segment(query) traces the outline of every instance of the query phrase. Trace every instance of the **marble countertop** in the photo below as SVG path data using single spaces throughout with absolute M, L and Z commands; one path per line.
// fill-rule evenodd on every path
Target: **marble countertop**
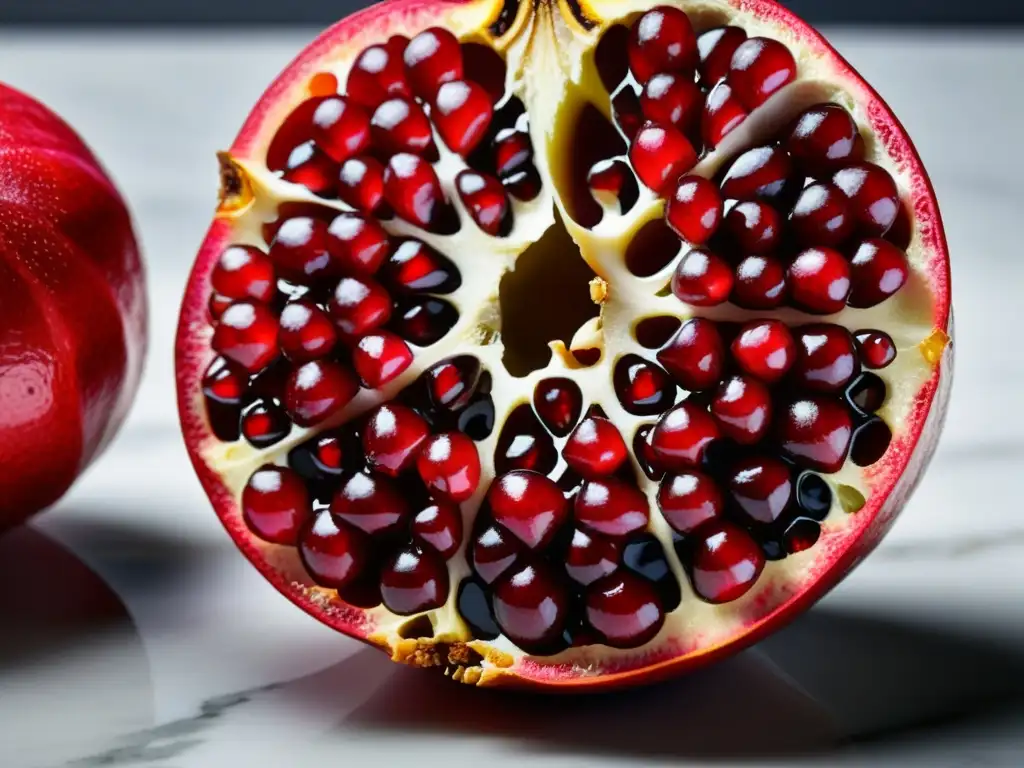
M 939 194 L 953 255 L 957 334 L 957 379 L 946 433 L 932 468 L 895 529 L 874 556 L 807 615 L 756 648 L 690 677 L 624 694 L 553 698 L 471 690 L 403 667 L 318 625 L 282 598 L 238 555 L 223 532 L 191 471 L 176 426 L 171 348 L 179 298 L 193 254 L 210 219 L 216 188 L 215 150 L 227 145 L 257 94 L 314 32 L 45 34 L 0 32 L 0 79 L 30 91 L 57 109 L 87 137 L 133 203 L 148 261 L 153 316 L 151 358 L 137 405 L 119 441 L 56 508 L 0 541 L 0 767 L 9 768 L 144 766 L 204 768 L 320 765 L 469 765 L 618 766 L 701 764 L 1016 766 L 1024 764 L 1024 529 L 1018 473 L 1024 468 L 1023 369 L 1018 334 L 1024 267 L 1016 234 L 1024 202 L 1020 71 L 1024 68 L 1024 34 L 832 32 L 832 40 L 889 101 L 914 137 Z

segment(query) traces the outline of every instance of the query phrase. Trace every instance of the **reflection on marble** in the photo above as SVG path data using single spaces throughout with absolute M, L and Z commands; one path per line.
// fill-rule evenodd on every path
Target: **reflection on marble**
M 771 762 L 789 765 L 1024 765 L 1024 534 L 1017 480 L 1024 457 L 1024 411 L 1018 404 L 1024 365 L 1005 329 L 1015 328 L 1024 274 L 1014 223 L 1023 205 L 1024 153 L 1017 152 L 1022 116 L 1015 94 L 1024 60 L 1024 35 L 834 34 L 834 41 L 890 101 L 914 137 L 939 193 L 954 259 L 958 333 L 957 379 L 946 434 L 931 470 L 893 532 L 874 556 L 809 614 L 749 652 L 693 676 L 641 690 L 566 699 L 477 691 L 391 664 L 382 656 L 323 628 L 274 592 L 232 548 L 211 512 L 186 459 L 175 425 L 171 348 L 179 294 L 211 213 L 216 183 L 215 150 L 223 148 L 266 83 L 314 32 L 44 35 L 22 31 L 0 34 L 0 79 L 38 94 L 81 129 L 133 201 L 150 266 L 153 350 L 140 399 L 123 436 L 65 500 L 33 526 L 0 539 L 0 768 L 130 766 L 178 768 L 290 766 L 325 763 L 392 765 L 512 765 L 577 766 Z

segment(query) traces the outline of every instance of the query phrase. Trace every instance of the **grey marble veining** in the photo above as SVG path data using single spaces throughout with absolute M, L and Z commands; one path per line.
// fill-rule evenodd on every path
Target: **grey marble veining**
M 890 102 L 913 135 L 939 195 L 952 251 L 957 315 L 957 378 L 945 437 L 930 472 L 891 535 L 873 557 L 808 615 L 751 651 L 685 679 L 618 695 L 564 699 L 476 692 L 402 667 L 316 624 L 275 593 L 231 547 L 194 479 L 175 426 L 171 348 L 180 292 L 212 211 L 216 181 L 214 151 L 227 145 L 260 90 L 314 32 L 48 35 L 20 31 L 0 33 L 0 79 L 35 93 L 60 111 L 87 137 L 132 201 L 148 259 L 153 312 L 152 353 L 140 398 L 123 436 L 65 500 L 17 538 L 0 539 L 0 572 L 36 583 L 45 611 L 0 586 L 0 767 L 9 768 L 136 766 L 187 768 L 324 764 L 519 765 L 567 766 L 701 764 L 1012 766 L 1024 765 L 1024 518 L 1020 513 L 1019 474 L 1024 465 L 1024 411 L 1018 401 L 1024 370 L 1016 332 L 1024 270 L 1016 224 L 1024 204 L 1020 71 L 1024 68 L 1024 35 L 835 32 L 834 42 Z M 103 580 L 82 578 L 83 565 Z

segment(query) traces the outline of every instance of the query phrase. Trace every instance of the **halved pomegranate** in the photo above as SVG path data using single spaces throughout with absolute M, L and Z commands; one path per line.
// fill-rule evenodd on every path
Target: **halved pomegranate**
M 585 688 L 649 680 L 702 665 L 750 644 L 817 600 L 874 547 L 891 525 L 935 449 L 949 390 L 952 330 L 946 245 L 931 187 L 906 134 L 883 102 L 811 28 L 767 0 L 704 0 L 652 7 L 642 2 L 530 3 L 390 3 L 359 13 L 326 32 L 269 88 L 223 161 L 222 201 L 185 295 L 177 346 L 179 404 L 187 445 L 213 505 L 240 549 L 281 592 L 328 626 L 378 646 L 398 661 L 440 669 L 466 684 Z M 217 277 L 224 254 L 248 254 L 252 284 Z M 263 294 L 268 259 L 277 289 Z

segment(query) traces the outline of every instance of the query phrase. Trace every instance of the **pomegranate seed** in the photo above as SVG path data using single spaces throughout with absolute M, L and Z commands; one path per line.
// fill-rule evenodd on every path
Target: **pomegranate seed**
M 678 534 L 687 535 L 704 522 L 720 515 L 725 505 L 719 488 L 711 478 L 697 470 L 665 477 L 660 484 L 657 497 L 657 503 L 665 519 Z
M 496 583 L 494 587 L 493 602 L 495 619 L 505 635 L 517 645 L 527 651 L 542 651 L 548 649 L 562 637 L 569 611 L 569 597 L 565 581 L 546 564 L 538 561 L 516 569 Z
M 616 538 L 624 537 L 643 529 L 647 526 L 649 513 L 647 500 L 643 493 L 634 486 L 615 479 L 607 478 L 599 480 L 588 480 L 583 486 L 576 497 L 574 507 L 574 519 L 581 526 L 589 531 Z
M 407 153 L 433 158 L 436 154 L 430 122 L 420 106 L 414 100 L 395 98 L 386 100 L 378 106 L 373 115 L 371 122 L 374 147 L 386 154 Z
M 723 80 L 713 87 L 706 98 L 701 119 L 701 134 L 704 141 L 709 147 L 717 147 L 723 139 L 744 121 L 749 114 L 734 93 L 729 83 Z
M 427 423 L 421 416 L 411 409 L 397 404 L 386 404 L 380 406 L 369 414 L 365 430 L 362 435 L 363 450 L 368 463 L 376 471 L 394 477 L 409 469 L 415 461 L 419 450 L 430 433 Z
M 822 396 L 813 396 L 794 401 L 785 408 L 778 423 L 779 439 L 783 450 L 795 460 L 812 469 L 828 473 L 836 472 L 841 468 L 846 457 L 852 434 L 852 421 L 849 413 L 838 401 Z
M 796 78 L 797 71 L 795 59 L 787 47 L 777 41 L 760 37 L 754 37 L 742 42 L 737 48 L 733 55 L 728 76 L 737 96 L 747 109 L 752 110 L 764 103 L 769 97 Z
M 312 136 L 317 146 L 335 162 L 340 163 L 368 149 L 370 144 L 370 120 L 366 110 L 338 95 L 332 95 L 320 100 L 312 116 L 313 130 Z
M 865 237 L 882 237 L 890 230 L 899 215 L 900 207 L 900 200 L 898 191 L 894 181 L 887 171 L 876 165 L 869 163 L 859 163 L 838 171 L 832 176 L 832 182 L 849 198 L 851 214 L 857 221 L 859 230 Z
M 708 241 L 715 232 L 722 220 L 723 200 L 716 185 L 710 180 L 697 176 L 685 176 L 679 179 L 674 192 L 668 199 L 665 212 L 665 217 L 668 224 L 680 238 L 696 245 L 700 245 Z
M 375 281 L 369 278 L 346 277 L 341 279 L 332 294 L 328 306 L 328 312 L 341 333 L 350 338 L 362 336 L 387 322 L 391 314 L 391 298 L 385 289 Z
M 252 474 L 243 491 L 241 502 L 243 518 L 251 531 L 261 539 L 272 543 L 294 546 L 297 542 L 300 530 L 312 513 L 309 496 L 302 480 L 296 473 L 288 469 L 271 465 L 265 465 Z
M 287 380 L 284 398 L 284 406 L 291 419 L 299 426 L 307 427 L 319 424 L 346 406 L 358 391 L 358 384 L 350 369 L 337 362 L 324 360 L 316 360 L 304 364 L 294 370 Z
M 381 596 L 384 604 L 392 613 L 399 615 L 410 615 L 441 607 L 448 597 L 449 583 L 446 565 L 441 557 L 431 550 L 421 550 L 415 547 L 408 547 L 399 551 L 382 566 L 380 577 Z
M 340 475 L 345 462 L 351 464 L 357 457 L 361 461 L 358 443 L 351 445 L 351 437 L 347 443 L 343 445 L 343 438 L 332 434 L 327 434 L 302 444 L 289 453 L 289 465 L 305 478 L 317 480 L 327 478 L 332 480 Z
M 633 140 L 629 152 L 630 161 L 639 179 L 647 186 L 659 194 L 696 164 L 697 155 L 692 145 L 685 135 L 672 126 L 649 122 L 642 127 Z
M 503 186 L 496 178 L 465 169 L 456 176 L 455 185 L 461 200 L 473 220 L 483 231 L 492 236 L 498 235 L 502 230 L 509 212 L 510 202 Z
M 883 369 L 896 359 L 897 352 L 894 341 L 886 332 L 877 330 L 864 330 L 856 332 L 855 336 L 861 361 L 865 367 L 872 369 Z
M 386 45 L 373 45 L 363 50 L 356 60 L 348 76 L 346 89 L 349 99 L 369 109 L 374 109 L 381 103 L 390 97 L 398 97 L 409 98 L 413 96 L 406 79 L 405 68 L 402 56 L 396 49 Z
M 849 386 L 844 394 L 851 407 L 863 415 L 867 416 L 879 410 L 886 400 L 887 392 L 884 381 L 874 373 L 866 372 L 857 377 Z
M 384 190 L 386 200 L 399 216 L 413 224 L 428 230 L 439 217 L 445 201 L 439 180 L 431 165 L 420 157 L 406 153 L 399 153 L 390 158 L 384 172 Z
M 784 146 L 796 163 L 805 174 L 817 178 L 826 177 L 840 168 L 861 161 L 864 153 L 864 143 L 852 115 L 844 108 L 835 104 L 824 104 L 810 107 L 797 117 L 784 140 Z
M 376 331 L 360 339 L 353 351 L 353 364 L 358 375 L 364 386 L 375 389 L 383 386 L 393 380 L 409 367 L 413 359 L 412 352 L 401 338 L 387 331 Z
M 751 445 L 760 441 L 766 433 L 770 424 L 772 411 L 771 396 L 766 386 L 753 377 L 738 375 L 730 378 L 721 384 L 710 406 L 710 412 L 724 436 L 742 445 Z
M 632 143 L 644 122 L 638 94 L 630 83 L 623 83 L 621 87 L 613 94 L 611 102 L 613 119 L 627 142 Z
M 546 433 L 528 405 L 522 404 L 512 411 L 503 428 L 495 452 L 495 473 L 499 475 L 517 469 L 533 470 L 542 474 L 548 474 L 554 470 L 558 461 L 558 454 L 553 442 Z
M 842 390 L 859 371 L 859 367 L 854 340 L 849 332 L 841 326 L 825 324 L 802 326 L 796 331 L 795 336 L 799 352 L 792 370 L 794 378 L 804 387 L 815 391 L 834 392 Z
M 636 648 L 647 643 L 657 635 L 664 623 L 664 611 L 657 590 L 650 582 L 627 571 L 622 571 L 604 578 L 590 586 L 586 594 L 586 615 L 589 625 L 597 631 L 608 645 L 619 648 Z
M 788 155 L 776 146 L 763 146 L 747 150 L 736 159 L 725 173 L 721 187 L 723 197 L 741 200 L 751 200 L 762 199 L 770 201 L 778 199 L 788 191 L 794 178 L 792 164 Z
M 265 303 L 270 302 L 275 293 L 276 283 L 273 263 L 268 256 L 258 249 L 250 246 L 231 246 L 223 251 L 215 266 L 211 275 L 211 284 L 215 293 L 230 300 L 240 300 L 247 299 Z
M 424 444 L 417 460 L 417 469 L 423 481 L 434 498 L 456 503 L 460 503 L 470 498 L 475 492 L 479 484 L 481 468 L 478 452 L 473 440 L 459 432 L 449 432 L 431 436 Z
M 312 116 L 323 99 L 313 98 L 300 103 L 281 124 L 270 143 L 267 153 L 267 168 L 274 173 L 285 171 L 289 157 L 295 148 L 302 144 L 313 141 L 315 129 Z
M 719 429 L 708 413 L 689 401 L 684 401 L 667 412 L 657 423 L 650 437 L 651 448 L 658 464 L 672 472 L 680 472 L 700 465 L 706 450 L 710 443 L 719 437 Z
M 291 429 L 291 423 L 283 410 L 277 404 L 263 400 L 257 400 L 245 409 L 241 418 L 240 431 L 243 437 L 255 448 L 263 449 L 275 444 L 287 436 Z
M 399 336 L 420 347 L 425 347 L 435 343 L 445 336 L 458 321 L 458 312 L 450 303 L 431 297 L 424 297 L 399 301 L 396 306 L 397 311 L 392 321 L 391 327 Z
M 228 297 L 220 295 L 216 293 L 211 293 L 207 308 L 211 321 L 215 322 L 219 321 L 224 312 L 235 301 Z
M 334 194 L 338 183 L 339 164 L 318 148 L 312 140 L 296 146 L 289 154 L 282 172 L 281 177 L 284 181 L 305 187 L 311 192 L 322 197 L 329 197 Z
M 273 312 L 262 304 L 250 302 L 238 302 L 233 304 L 224 311 L 214 332 L 211 344 L 214 351 L 243 368 L 250 373 L 255 373 L 265 368 L 279 356 L 277 337 L 278 322 Z
M 333 324 L 325 312 L 312 302 L 302 300 L 286 304 L 281 313 L 279 321 L 278 343 L 285 356 L 292 362 L 300 363 L 324 357 L 330 354 L 337 340 L 337 334 Z
M 563 458 L 570 467 L 584 477 L 590 479 L 614 474 L 627 459 L 627 447 L 617 428 L 608 419 L 597 416 L 588 416 L 576 428 L 569 437 L 563 450 Z
M 657 481 L 664 475 L 664 470 L 657 466 L 657 460 L 649 441 L 654 424 L 646 424 L 640 426 L 635 433 L 633 441 L 633 451 L 639 465 L 644 473 L 649 479 Z
M 306 216 L 288 218 L 282 224 L 273 238 L 269 250 L 269 256 L 283 276 L 295 282 L 306 284 L 337 273 L 337 265 L 328 251 L 328 227 L 325 221 Z
M 596 162 L 588 172 L 587 183 L 592 196 L 599 205 L 624 213 L 630 209 L 637 199 L 639 191 L 635 175 L 626 162 L 618 158 L 610 158 Z
M 550 432 L 557 437 L 564 437 L 570 432 L 580 418 L 583 403 L 582 393 L 579 387 L 573 380 L 566 378 L 548 378 L 539 382 L 534 391 L 534 407 L 540 419 Z
M 600 578 L 614 572 L 618 567 L 620 556 L 620 544 L 614 540 L 578 529 L 574 532 L 565 557 L 566 571 L 570 578 L 585 587 Z
M 522 546 L 517 539 L 496 525 L 490 525 L 483 530 L 474 542 L 472 550 L 472 565 L 474 570 L 486 584 L 491 584 L 514 565 L 523 551 Z
M 338 196 L 344 202 L 366 216 L 379 214 L 384 196 L 384 186 L 383 182 L 384 168 L 378 160 L 367 156 L 349 158 L 342 164 L 339 174 Z
M 554 481 L 538 473 L 526 470 L 514 470 L 496 479 L 488 492 L 488 499 L 495 521 L 513 534 L 531 549 L 547 547 L 568 516 L 568 504 L 562 492 Z
M 692 391 L 700 391 L 712 387 L 721 377 L 724 359 L 724 344 L 714 321 L 701 318 L 692 318 L 681 325 L 679 330 L 672 339 L 657 355 L 658 360 L 681 387 Z
M 790 223 L 801 244 L 805 246 L 822 246 L 835 247 L 843 243 L 852 233 L 854 224 L 846 198 L 835 186 L 827 182 L 819 182 L 806 186 L 801 192 L 791 212 Z
M 374 474 L 359 472 L 350 476 L 335 493 L 331 501 L 330 510 L 335 517 L 372 536 L 387 536 L 403 532 L 407 529 L 411 512 L 408 502 L 395 485 L 384 477 Z
M 640 105 L 645 119 L 665 125 L 671 125 L 684 133 L 689 131 L 696 123 L 703 109 L 703 93 L 687 74 L 659 73 L 646 82 L 640 96 Z
M 428 396 L 432 405 L 436 408 L 450 412 L 458 411 L 465 407 L 476 390 L 481 371 L 480 364 L 476 358 L 468 355 L 463 355 L 440 362 L 427 371 L 426 376 Z
M 732 302 L 738 306 L 749 309 L 770 309 L 780 306 L 786 298 L 785 270 L 781 262 L 771 256 L 747 256 L 736 267 L 734 287 L 731 297 Z
M 382 270 L 381 277 L 393 290 L 405 293 L 421 293 L 444 294 L 451 293 L 461 286 L 461 277 L 457 268 L 449 259 L 421 241 L 413 239 L 408 239 L 400 242 L 388 258 Z
M 827 248 L 813 248 L 801 252 L 790 265 L 787 272 L 787 283 L 792 300 L 807 311 L 818 314 L 830 314 L 838 312 L 844 307 L 851 290 L 850 267 L 845 258 L 837 251 Z
M 691 579 L 695 592 L 705 601 L 716 604 L 730 602 L 745 594 L 759 577 L 764 566 L 764 556 L 760 548 L 751 536 L 740 527 L 726 521 L 716 520 L 703 525 L 694 533 L 695 543 L 691 555 Z
M 814 520 L 822 521 L 827 517 L 831 509 L 833 496 L 828 483 L 818 474 L 811 472 L 802 472 L 799 477 L 796 486 L 796 499 L 800 510 Z
M 769 204 L 761 201 L 742 201 L 732 206 L 724 218 L 724 227 L 734 243 L 743 254 L 764 255 L 773 253 L 781 242 L 783 230 L 783 221 L 778 212 Z
M 411 528 L 413 538 L 432 548 L 446 560 L 450 559 L 458 550 L 462 540 L 463 530 L 462 516 L 457 505 L 442 502 L 432 504 L 424 508 L 414 517 Z
M 820 525 L 816 521 L 805 518 L 797 518 L 787 528 L 784 534 L 784 542 L 787 552 L 794 554 L 812 548 L 820 536 Z
M 205 397 L 225 405 L 239 405 L 246 390 L 248 377 L 245 372 L 222 358 L 216 358 L 210 365 L 206 372 L 202 381 L 202 390 Z
M 438 89 L 442 84 L 463 78 L 463 61 L 461 48 L 458 39 L 448 30 L 433 26 L 415 36 L 404 50 L 404 61 L 412 87 L 418 96 L 428 102 L 432 100 Z
M 370 547 L 363 534 L 334 520 L 330 512 L 325 510 L 317 514 L 303 531 L 299 541 L 299 553 L 306 570 L 318 585 L 336 589 L 351 584 L 364 570 L 370 558 Z
M 522 201 L 531 201 L 539 195 L 542 187 L 542 182 L 537 170 L 531 166 L 525 169 L 513 172 L 502 179 L 502 184 L 512 197 Z
M 761 320 L 750 322 L 743 326 L 731 346 L 732 355 L 742 370 L 768 383 L 778 381 L 792 366 L 797 354 L 796 344 L 790 331 L 784 323 L 778 320 Z
M 432 115 L 434 123 L 446 146 L 454 152 L 464 157 L 469 155 L 486 135 L 493 116 L 493 106 L 490 98 L 483 86 L 471 81 L 454 81 L 443 84 L 437 92 Z
M 705 248 L 693 248 L 678 263 L 673 276 L 671 286 L 672 292 L 680 301 L 695 306 L 704 307 L 715 306 L 725 302 L 732 290 L 734 281 L 733 269 L 723 258 Z
M 888 449 L 892 438 L 892 432 L 883 420 L 877 417 L 872 417 L 855 431 L 849 456 L 855 465 L 862 467 L 870 466 L 880 460 Z
M 494 141 L 494 166 L 499 178 L 504 178 L 516 171 L 524 169 L 530 162 L 533 156 L 532 144 L 528 134 L 513 128 L 505 128 L 498 132 Z
M 645 83 L 659 72 L 671 72 L 692 73 L 696 67 L 698 59 L 696 37 L 688 16 L 680 9 L 669 6 L 656 6 L 644 14 L 631 26 L 627 52 L 631 71 L 639 83 Z
M 697 39 L 697 44 L 700 63 L 698 67 L 702 83 L 710 88 L 728 75 L 734 51 L 747 39 L 747 34 L 743 29 L 733 26 L 725 26 L 704 31 Z
M 792 496 L 792 487 L 789 468 L 780 460 L 769 457 L 752 457 L 739 461 L 732 470 L 729 483 L 732 496 L 749 518 L 757 522 L 768 524 L 774 522 L 788 506 Z
M 624 409 L 629 413 L 635 415 L 656 415 L 664 412 L 674 401 L 676 388 L 674 383 L 663 369 L 636 355 L 629 354 L 622 357 L 616 365 L 613 375 L 613 384 L 617 395 Z
M 851 289 L 847 302 L 851 307 L 866 308 L 879 304 L 902 288 L 909 276 L 909 267 L 906 254 L 894 245 L 882 239 L 871 239 L 861 243 L 851 261 L 850 269 Z

